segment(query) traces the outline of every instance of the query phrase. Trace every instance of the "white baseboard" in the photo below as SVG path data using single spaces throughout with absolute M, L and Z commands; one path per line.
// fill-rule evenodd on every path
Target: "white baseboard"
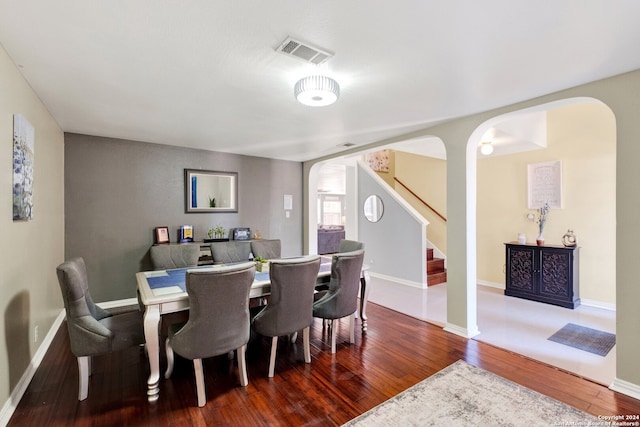
M 0 425 L 7 425 L 15 410 L 42 361 L 57 332 L 65 317 L 65 311 L 62 310 L 53 323 L 47 334 L 32 358 L 31 362 L 25 371 L 17 384 L 11 393 L 10 397 L 5 403 L 0 411 Z
M 487 281 L 481 280 L 477 280 L 477 285 L 479 285 L 494 288 L 503 290 L 505 289 L 505 285 L 501 283 Z
M 592 300 L 581 298 L 580 300 L 580 304 L 586 306 L 603 309 L 605 310 L 612 311 L 616 312 L 616 306 L 615 304 L 607 303 L 599 301 Z
M 395 277 L 372 272 L 370 272 L 370 276 L 383 280 L 409 286 L 420 289 L 426 289 L 427 287 L 426 283 L 424 284 L 417 282 L 402 279 Z
M 27 389 L 36 371 L 40 365 L 65 317 L 65 310 L 63 309 L 54 321 L 46 336 L 33 356 L 31 362 L 23 374 L 21 378 L 0 411 L 0 426 L 7 425 L 16 408 Z M 96 304 L 105 309 L 139 304 L 137 298 L 119 300 L 111 301 L 101 303 Z
M 475 331 L 471 331 L 466 328 L 463 328 L 457 325 L 447 322 L 447 323 L 443 330 L 468 339 L 472 338 L 480 333 L 476 326 Z
M 612 390 L 639 400 L 640 400 L 640 386 L 617 378 L 615 378 L 613 382 L 608 388 Z
M 580 300 L 580 304 L 586 306 L 602 309 L 610 311 L 616 311 L 616 305 L 614 304 L 593 300 L 581 298 Z M 505 289 L 505 285 L 501 283 L 493 282 L 482 280 L 477 280 L 477 284 L 483 286 L 504 290 Z

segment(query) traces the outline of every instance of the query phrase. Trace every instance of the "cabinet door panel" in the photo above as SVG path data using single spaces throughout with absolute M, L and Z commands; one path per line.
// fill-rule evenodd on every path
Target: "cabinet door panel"
M 557 299 L 571 300 L 572 296 L 570 293 L 572 289 L 571 276 L 571 266 L 570 253 L 566 251 L 543 250 L 541 256 L 541 272 L 540 295 L 550 297 Z
M 509 285 L 509 289 L 515 291 L 519 291 L 531 293 L 535 293 L 535 258 L 533 250 L 525 248 L 509 248 L 508 263 Z

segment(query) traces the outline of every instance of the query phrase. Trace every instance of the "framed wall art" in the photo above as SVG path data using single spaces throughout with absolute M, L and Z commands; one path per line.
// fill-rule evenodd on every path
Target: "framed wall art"
M 21 221 L 33 219 L 33 190 L 34 168 L 35 141 L 34 136 L 34 129 L 24 116 L 17 114 L 14 117 L 13 144 L 13 221 Z
M 189 169 L 185 169 L 185 213 L 233 213 L 238 212 L 238 172 L 224 172 L 204 170 Z
M 562 208 L 562 161 L 555 161 L 531 164 L 527 165 L 528 179 L 528 209 L 538 209 L 546 203 L 548 203 L 550 208 L 554 209 L 558 209 Z

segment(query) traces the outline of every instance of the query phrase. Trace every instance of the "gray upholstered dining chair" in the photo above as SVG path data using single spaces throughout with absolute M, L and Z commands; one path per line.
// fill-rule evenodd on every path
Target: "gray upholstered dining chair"
M 200 255 L 200 246 L 197 244 L 160 244 L 151 246 L 150 251 L 150 256 L 152 264 L 154 270 L 162 270 L 191 267 L 197 266 Z M 182 319 L 183 314 L 167 315 L 164 320 L 171 322 L 174 318 Z M 144 312 L 145 308 L 140 297 L 139 292 L 137 292 L 138 303 L 140 311 Z
M 310 327 L 313 322 L 313 316 L 312 312 L 314 289 L 320 265 L 320 256 L 315 255 L 281 260 L 271 261 L 269 273 L 271 282 L 271 294 L 269 302 L 254 318 L 252 322 L 253 328 L 258 334 L 272 338 L 268 377 L 274 377 L 276 353 L 278 337 L 297 333 L 299 331 L 303 330 L 303 343 L 305 363 L 311 363 L 309 335 Z
M 230 241 L 228 242 L 215 242 L 211 243 L 211 251 L 214 263 L 215 264 L 224 264 L 248 261 L 251 250 L 250 242 L 246 241 Z
M 56 271 L 65 307 L 67 326 L 72 353 L 77 357 L 79 373 L 79 389 L 78 398 L 81 402 L 88 397 L 88 384 L 91 373 L 91 360 L 92 356 L 118 351 L 144 343 L 143 320 L 140 312 L 134 311 L 113 315 L 94 303 L 88 289 L 88 281 L 84 259 L 77 257 L 64 262 L 57 267 Z
M 339 253 L 356 251 L 357 250 L 364 249 L 364 243 L 362 242 L 351 240 L 342 239 L 339 243 Z M 323 282 L 316 287 L 317 291 L 318 291 L 315 296 L 315 300 L 319 299 L 327 292 L 328 286 L 328 278 L 319 279 Z
M 354 251 L 341 253 L 332 255 L 331 275 L 328 289 L 321 298 L 314 302 L 313 307 L 313 316 L 324 319 L 330 320 L 331 346 L 331 353 L 336 353 L 336 337 L 337 333 L 335 320 L 350 316 L 350 343 L 355 342 L 355 313 L 357 309 L 357 299 L 364 256 L 364 249 Z
M 281 239 L 261 239 L 259 240 L 255 240 L 251 242 L 251 251 L 254 257 L 258 257 L 259 256 L 267 260 L 277 259 L 281 258 Z
M 340 241 L 339 246 L 339 252 L 350 252 L 362 249 L 364 249 L 364 243 L 362 242 L 351 240 L 344 239 Z
M 167 369 L 164 378 L 170 378 L 173 370 L 174 352 L 185 358 L 193 360 L 196 381 L 197 401 L 199 408 L 206 404 L 206 397 L 202 359 L 228 353 L 237 350 L 239 376 L 242 387 L 248 385 L 245 354 L 250 335 L 249 292 L 255 276 L 255 264 L 249 262 L 231 266 L 226 266 L 210 270 L 186 272 L 186 288 L 189 298 L 189 319 L 185 325 L 173 325 L 170 329 L 166 344 Z
M 150 251 L 150 257 L 154 270 L 162 270 L 197 266 L 200 253 L 200 248 L 198 244 L 162 244 L 151 246 Z

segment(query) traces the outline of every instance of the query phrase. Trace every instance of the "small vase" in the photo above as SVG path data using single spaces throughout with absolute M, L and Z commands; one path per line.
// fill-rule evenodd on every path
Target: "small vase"
M 544 236 L 543 238 L 542 233 L 540 233 L 536 239 L 536 243 L 539 247 L 540 246 L 544 245 Z

